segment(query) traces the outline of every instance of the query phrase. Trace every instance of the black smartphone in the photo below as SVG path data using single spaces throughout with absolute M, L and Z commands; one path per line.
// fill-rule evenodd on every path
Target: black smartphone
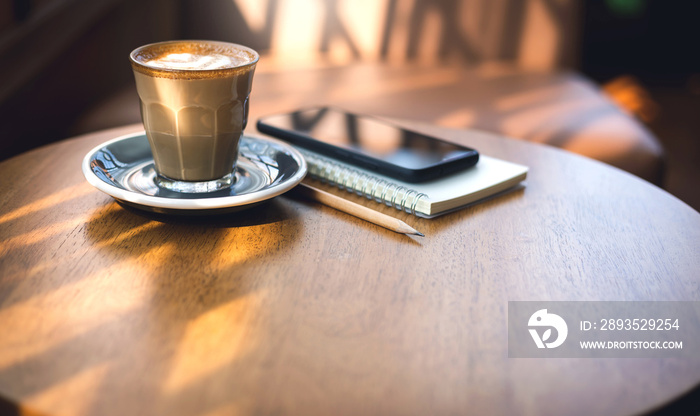
M 299 110 L 289 113 L 264 117 L 258 120 L 257 127 L 259 131 L 315 152 L 407 182 L 421 182 L 435 179 L 474 166 L 478 161 L 479 155 L 476 150 L 403 128 L 371 116 L 355 114 L 331 107 L 322 107 Z

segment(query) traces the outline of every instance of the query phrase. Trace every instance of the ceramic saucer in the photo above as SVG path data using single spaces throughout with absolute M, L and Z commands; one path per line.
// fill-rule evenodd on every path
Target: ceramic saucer
M 144 132 L 122 136 L 97 146 L 86 155 L 82 164 L 82 171 L 89 183 L 122 203 L 141 209 L 162 213 L 175 214 L 202 214 L 230 212 L 250 207 L 279 195 L 295 187 L 304 177 L 307 171 L 307 165 L 302 155 L 290 145 L 273 139 L 256 137 L 246 135 L 241 138 L 234 185 L 228 189 L 207 193 L 192 194 L 175 192 L 158 187 L 155 182 L 155 170 L 151 150 Z

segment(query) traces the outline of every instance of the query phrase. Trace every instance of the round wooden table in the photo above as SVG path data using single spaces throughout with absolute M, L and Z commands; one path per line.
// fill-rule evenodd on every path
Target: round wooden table
M 324 206 L 285 195 L 248 211 L 204 218 L 166 217 L 124 208 L 86 182 L 79 167 L 84 154 L 102 142 L 142 127 L 133 125 L 65 140 L 0 162 L 0 393 L 9 404 L 29 413 L 86 415 L 343 414 L 427 414 L 622 415 L 647 411 L 674 399 L 700 382 L 700 359 L 508 359 L 507 324 L 508 300 L 700 300 L 700 214 L 666 192 L 616 168 L 546 146 L 426 126 L 419 128 L 477 148 L 484 154 L 530 166 L 526 187 L 430 221 L 394 213 L 426 235 L 425 239 L 397 234 Z

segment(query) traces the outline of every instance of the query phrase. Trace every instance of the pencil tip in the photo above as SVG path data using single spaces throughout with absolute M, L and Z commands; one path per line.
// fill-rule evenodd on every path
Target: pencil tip
M 416 230 L 415 233 L 417 235 L 422 236 L 420 237 L 424 237 L 426 236 L 422 233 Z

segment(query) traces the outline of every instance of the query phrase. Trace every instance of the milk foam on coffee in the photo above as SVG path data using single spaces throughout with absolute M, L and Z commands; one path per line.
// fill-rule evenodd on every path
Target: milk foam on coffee
M 187 53 L 171 53 L 143 62 L 147 66 L 157 68 L 165 68 L 185 70 L 203 70 L 220 69 L 236 67 L 246 63 L 246 58 L 242 59 L 238 57 L 219 54 L 206 55 Z
M 238 45 L 217 42 L 179 41 L 145 46 L 134 51 L 131 56 L 137 88 L 141 103 L 142 117 L 158 173 L 170 179 L 198 182 L 218 179 L 230 174 L 234 169 L 238 151 L 238 143 L 247 121 L 248 107 L 248 97 L 251 89 L 253 74 L 258 55 L 251 49 Z

